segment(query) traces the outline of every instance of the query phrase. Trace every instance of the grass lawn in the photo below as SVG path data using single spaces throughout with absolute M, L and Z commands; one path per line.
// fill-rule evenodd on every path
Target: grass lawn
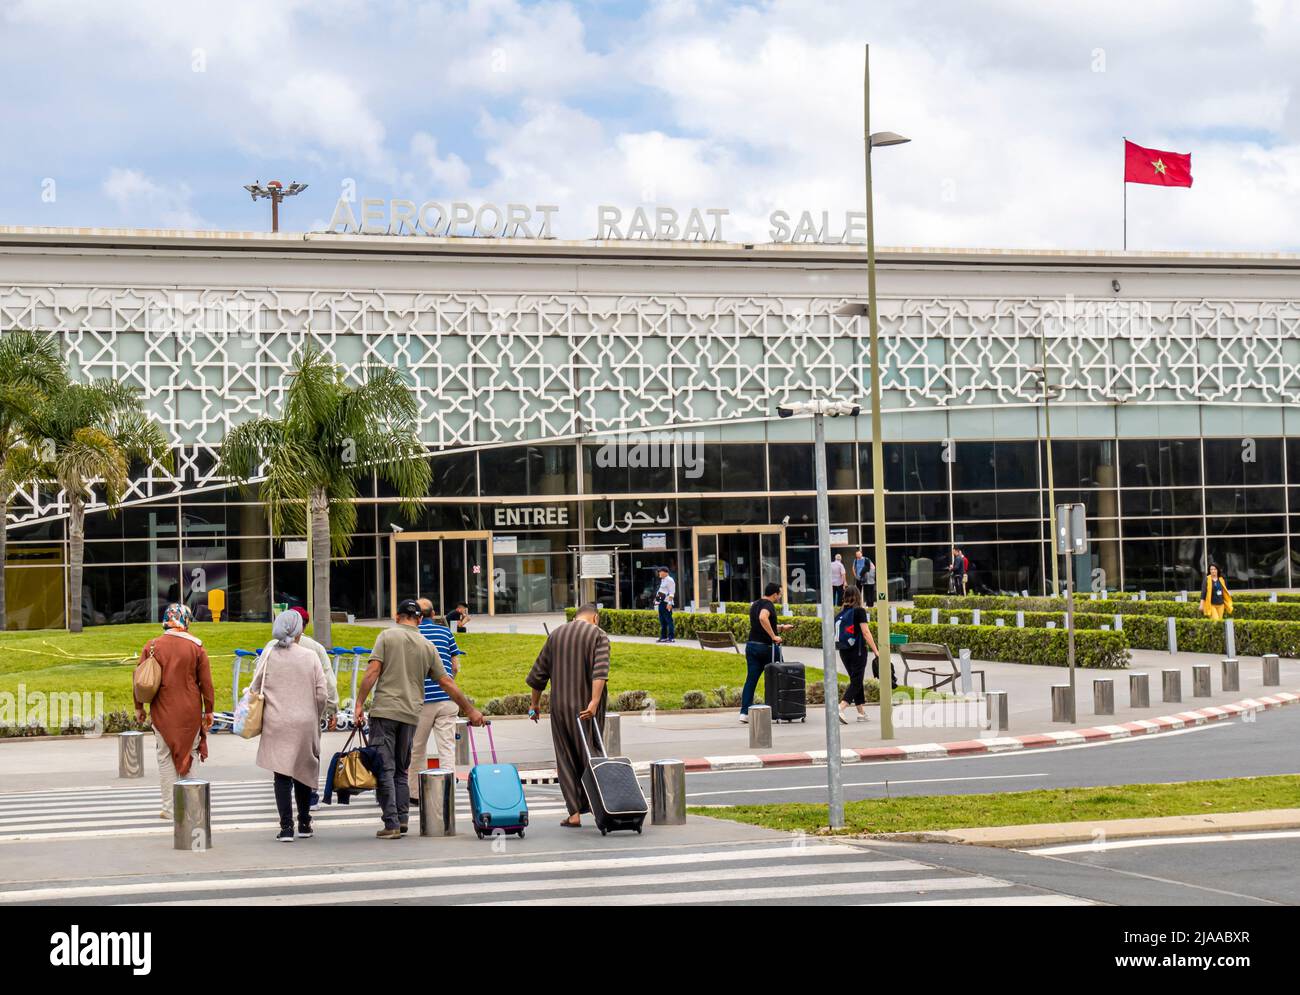
M 845 834 L 930 831 L 1046 823 L 1234 812 L 1300 807 L 1300 775 L 1288 775 L 1161 784 L 1137 784 L 1086 788 L 1050 789 L 1011 793 L 934 796 L 847 802 Z M 691 812 L 786 831 L 827 833 L 827 806 L 792 803 L 711 808 L 692 807 Z
M 131 708 L 131 672 L 146 641 L 162 632 L 156 624 L 97 626 L 74 635 L 62 630 L 0 632 L 0 692 L 16 692 L 20 682 L 30 692 L 103 692 L 106 711 Z M 662 709 L 680 708 L 683 693 L 689 690 L 711 691 L 718 686 L 739 687 L 745 680 L 744 658 L 736 654 L 674 646 L 613 642 L 610 694 L 631 690 L 648 690 Z M 458 643 L 467 654 L 462 663 L 461 686 L 480 704 L 503 694 L 528 692 L 524 679 L 544 641 L 544 636 L 485 633 L 459 636 Z M 235 648 L 258 649 L 271 637 L 268 623 L 194 623 L 191 632 L 203 641 L 211 659 L 218 709 L 230 709 L 233 654 Z M 331 630 L 335 645 L 372 647 L 378 628 L 335 624 Z M 348 697 L 350 674 L 341 678 L 340 695 Z M 809 668 L 808 680 L 821 680 L 821 670 Z

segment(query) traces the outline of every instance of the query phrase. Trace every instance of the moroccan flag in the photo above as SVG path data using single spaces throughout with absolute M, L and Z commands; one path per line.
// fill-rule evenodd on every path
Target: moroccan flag
M 1192 187 L 1191 155 L 1145 148 L 1125 140 L 1125 182 L 1169 186 Z

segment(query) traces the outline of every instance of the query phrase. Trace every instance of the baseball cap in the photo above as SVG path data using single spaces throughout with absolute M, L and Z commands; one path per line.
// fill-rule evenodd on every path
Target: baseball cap
M 422 613 L 419 604 L 415 599 L 408 598 L 400 601 L 397 605 L 396 614 L 401 615 L 405 615 L 419 617 Z

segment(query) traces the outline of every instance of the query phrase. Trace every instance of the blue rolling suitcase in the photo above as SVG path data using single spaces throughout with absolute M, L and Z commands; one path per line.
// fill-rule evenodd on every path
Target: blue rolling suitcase
M 480 838 L 499 833 L 514 833 L 523 839 L 528 821 L 527 804 L 522 783 L 515 765 L 498 763 L 491 726 L 489 722 L 486 726 L 491 751 L 492 763 L 479 764 L 471 727 L 466 726 L 474 762 L 469 774 L 468 787 L 472 818 L 476 834 Z

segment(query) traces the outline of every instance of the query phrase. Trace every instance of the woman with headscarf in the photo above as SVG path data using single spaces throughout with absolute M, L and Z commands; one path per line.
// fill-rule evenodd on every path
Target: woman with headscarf
M 261 664 L 250 689 L 264 696 L 262 729 L 257 757 L 257 765 L 273 772 L 275 793 L 280 822 L 279 841 L 291 842 L 295 839 L 293 805 L 297 806 L 297 837 L 309 838 L 313 835 L 310 813 L 310 797 L 317 784 L 320 760 L 320 717 L 327 698 L 326 682 L 315 653 L 298 643 L 304 629 L 301 615 L 289 609 L 276 617 L 272 631 L 274 645 L 261 656 Z
M 140 655 L 139 663 L 152 655 L 161 669 L 161 683 L 149 706 L 148 718 L 155 735 L 162 803 L 161 819 L 173 819 L 173 786 L 176 779 L 190 775 L 196 757 L 200 762 L 208 757 L 206 733 L 213 721 L 215 696 L 209 661 L 201 640 L 188 633 L 193 616 L 186 605 L 173 603 L 164 610 L 162 635 L 147 642 Z M 136 720 L 145 722 L 145 710 L 140 700 L 135 700 Z
M 1203 614 L 1214 621 L 1222 621 L 1226 614 L 1232 614 L 1232 598 L 1216 564 L 1211 564 L 1204 585 L 1200 607 Z

